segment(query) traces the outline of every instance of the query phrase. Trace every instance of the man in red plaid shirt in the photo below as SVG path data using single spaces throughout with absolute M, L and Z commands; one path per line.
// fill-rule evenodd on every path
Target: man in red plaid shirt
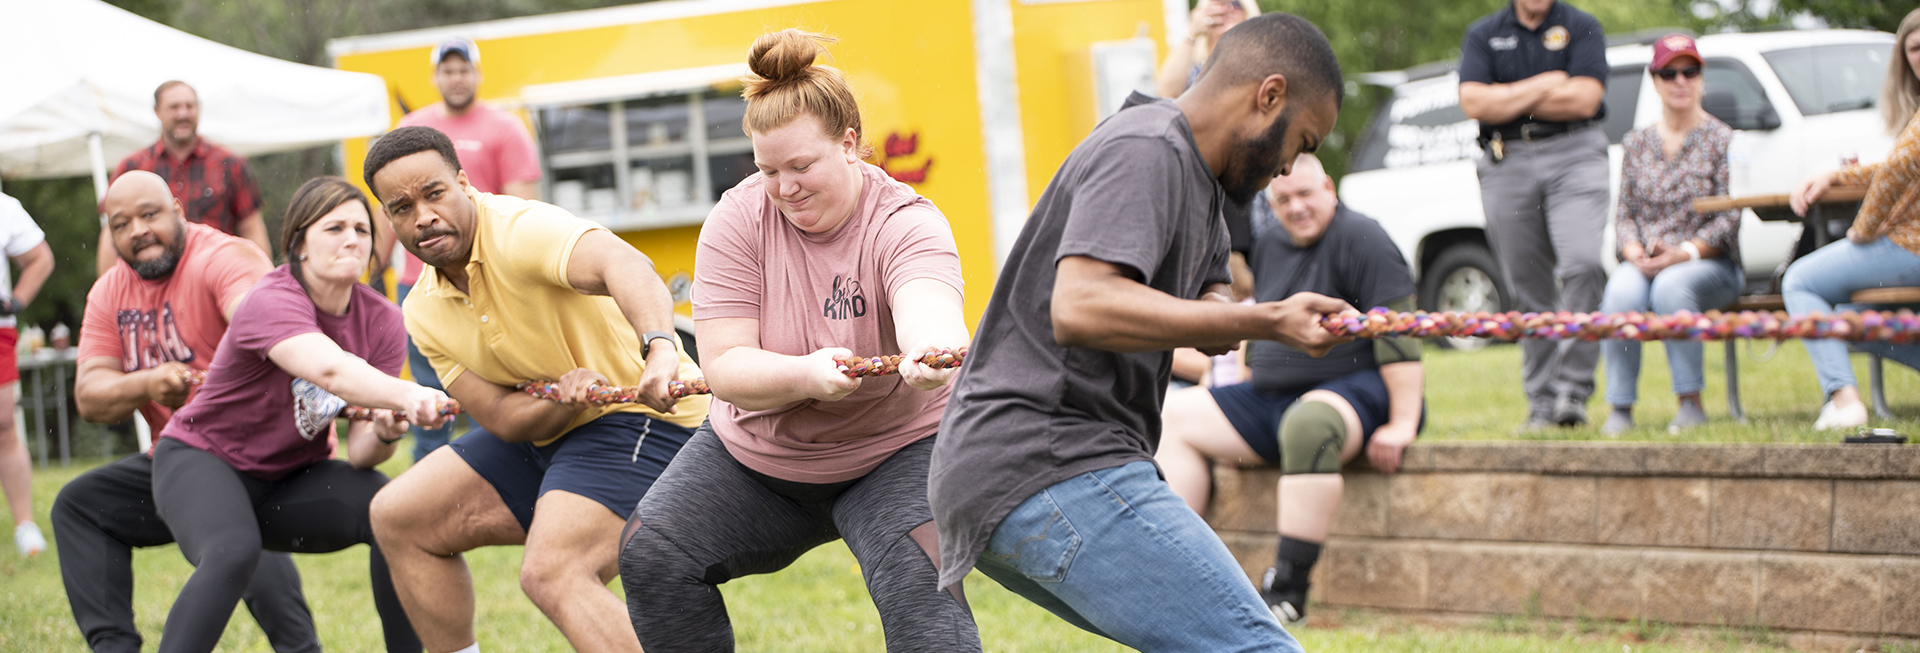
M 244 158 L 197 135 L 199 103 L 196 90 L 182 81 L 168 81 L 156 88 L 154 109 L 161 126 L 160 139 L 150 147 L 133 153 L 121 162 L 114 173 L 114 178 L 130 170 L 150 170 L 165 179 L 184 210 L 187 219 L 251 241 L 271 256 L 262 210 L 261 191 Z M 97 270 L 103 275 L 119 258 L 103 228 L 97 253 Z

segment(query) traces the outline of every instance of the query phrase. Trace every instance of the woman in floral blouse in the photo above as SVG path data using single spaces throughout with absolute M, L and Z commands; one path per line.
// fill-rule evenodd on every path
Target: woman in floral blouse
M 1831 186 L 1865 186 L 1868 194 L 1845 240 L 1831 244 L 1791 264 L 1782 283 L 1787 310 L 1794 315 L 1835 311 L 1835 305 L 1848 303 L 1854 291 L 1877 287 L 1920 286 L 1920 197 L 1920 120 L 1913 120 L 1920 109 L 1920 8 L 1908 14 L 1899 26 L 1881 103 L 1890 133 L 1899 135 L 1884 162 L 1822 173 L 1803 181 L 1792 197 L 1792 209 L 1800 215 Z M 1808 340 L 1804 343 L 1828 400 L 1814 425 L 1816 429 L 1850 429 L 1865 425 L 1869 417 L 1857 390 L 1845 343 L 1834 340 Z M 1920 346 L 1865 343 L 1857 347 L 1920 369 Z
M 1623 142 L 1624 160 L 1616 223 L 1621 262 L 1609 278 L 1601 308 L 1604 312 L 1645 311 L 1667 313 L 1716 309 L 1735 300 L 1745 282 L 1738 255 L 1739 212 L 1698 213 L 1690 208 L 1694 197 L 1727 194 L 1730 127 L 1702 110 L 1703 62 L 1691 37 L 1675 34 L 1658 39 L 1649 72 L 1663 102 L 1660 122 L 1629 133 Z M 1606 399 L 1614 408 L 1601 430 L 1610 436 L 1632 428 L 1642 344 L 1629 340 L 1613 340 L 1602 344 L 1606 369 Z M 1674 432 L 1706 422 L 1699 394 L 1704 387 L 1703 346 L 1699 341 L 1666 341 L 1673 390 L 1679 399 L 1679 410 L 1667 428 Z

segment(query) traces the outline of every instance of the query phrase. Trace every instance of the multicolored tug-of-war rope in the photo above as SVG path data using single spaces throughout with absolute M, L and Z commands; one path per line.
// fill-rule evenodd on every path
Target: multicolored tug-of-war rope
M 1522 339 L 1638 340 L 1819 339 L 1884 342 L 1900 344 L 1920 342 L 1920 316 L 1909 310 L 1848 312 L 1791 317 L 1783 312 L 1679 312 L 1668 314 L 1631 312 L 1623 313 L 1518 313 L 1401 312 L 1376 307 L 1366 313 L 1349 312 L 1322 316 L 1321 326 L 1334 334 L 1366 338 L 1397 337 L 1434 337 L 1489 338 L 1511 341 Z
M 398 411 L 390 411 L 386 409 L 377 409 L 358 406 L 347 405 L 338 413 L 339 417 L 354 421 L 373 421 L 379 412 L 388 412 L 393 413 L 404 421 L 405 417 Z M 207 372 L 200 370 L 189 369 L 179 374 L 179 379 L 184 383 L 190 386 L 196 386 L 204 384 L 207 377 Z M 442 416 L 453 416 L 462 413 L 461 407 L 457 400 L 449 398 L 439 411 Z
M 905 359 L 904 354 L 869 357 L 850 357 L 837 359 L 839 371 L 850 378 L 873 377 L 898 373 L 899 366 Z M 588 389 L 588 402 L 595 404 L 638 403 L 639 391 L 638 386 L 612 386 L 596 384 Z M 968 347 L 949 349 L 943 348 L 920 357 L 919 362 L 933 369 L 948 369 L 958 367 L 964 362 Z M 669 383 L 670 395 L 676 399 L 696 394 L 708 394 L 712 391 L 703 377 L 686 381 L 673 381 Z M 529 381 L 520 384 L 518 388 L 534 397 L 555 401 L 559 400 L 558 384 L 554 381 Z

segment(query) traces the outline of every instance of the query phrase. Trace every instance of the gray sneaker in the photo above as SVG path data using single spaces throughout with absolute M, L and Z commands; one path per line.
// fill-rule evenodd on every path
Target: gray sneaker
M 1614 406 L 1610 412 L 1608 417 L 1601 428 L 1601 435 L 1616 436 L 1634 428 L 1635 424 L 1633 419 L 1631 406 L 1624 407 Z
M 1672 435 L 1704 424 L 1708 421 L 1702 405 L 1697 401 L 1683 401 L 1679 401 L 1677 413 L 1666 429 Z

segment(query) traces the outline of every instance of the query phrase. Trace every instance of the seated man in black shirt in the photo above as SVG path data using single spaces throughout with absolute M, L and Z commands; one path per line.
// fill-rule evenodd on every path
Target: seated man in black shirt
M 1263 577 L 1259 590 L 1276 616 L 1289 625 L 1304 621 L 1308 575 L 1327 536 L 1343 490 L 1340 468 L 1365 447 L 1370 463 L 1381 472 L 1394 473 L 1406 446 L 1414 439 L 1423 421 L 1423 377 L 1419 339 L 1354 340 L 1334 347 L 1324 358 L 1315 358 L 1275 341 L 1253 341 L 1248 348 L 1252 382 L 1211 388 L 1188 388 L 1168 394 L 1163 414 L 1164 434 L 1155 458 L 1172 488 L 1197 512 L 1204 512 L 1209 496 L 1211 459 L 1241 465 L 1280 464 L 1284 474 L 1279 484 L 1279 549 L 1275 565 Z M 1339 298 L 1363 310 L 1379 306 L 1411 311 L 1414 287 L 1406 262 L 1377 222 L 1339 205 L 1332 181 L 1312 154 L 1302 154 L 1288 176 L 1276 177 L 1254 205 L 1254 244 L 1249 257 L 1258 302 L 1276 301 L 1302 291 Z

